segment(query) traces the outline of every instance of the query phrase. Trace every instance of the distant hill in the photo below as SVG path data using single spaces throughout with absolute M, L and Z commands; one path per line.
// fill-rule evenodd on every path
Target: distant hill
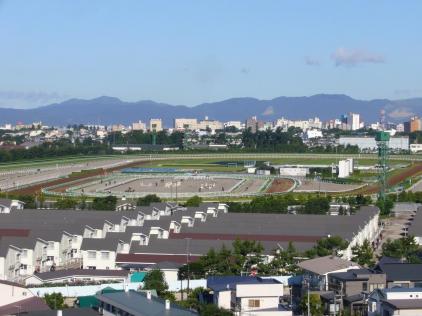
M 0 124 L 21 122 L 28 123 L 39 121 L 49 125 L 64 126 L 70 124 L 111 124 L 116 123 L 129 124 L 138 120 L 147 121 L 151 118 L 162 118 L 166 127 L 172 127 L 174 117 L 201 118 L 207 116 L 211 119 L 215 119 L 223 121 L 236 120 L 243 120 L 255 115 L 264 120 L 272 121 L 283 116 L 290 119 L 305 119 L 317 116 L 323 120 L 338 118 L 341 114 L 351 112 L 360 113 L 364 121 L 370 122 L 379 120 L 381 110 L 385 108 L 387 120 L 394 122 L 401 122 L 413 115 L 422 115 L 422 98 L 418 98 L 403 100 L 393 100 L 383 99 L 366 101 L 362 100 L 357 100 L 345 95 L 338 95 L 320 94 L 307 97 L 280 97 L 270 100 L 260 100 L 253 98 L 235 98 L 213 103 L 206 103 L 191 107 L 180 105 L 172 105 L 150 101 L 124 102 L 117 98 L 105 96 L 89 100 L 73 99 L 58 103 L 31 109 L 16 109 L 0 108 Z

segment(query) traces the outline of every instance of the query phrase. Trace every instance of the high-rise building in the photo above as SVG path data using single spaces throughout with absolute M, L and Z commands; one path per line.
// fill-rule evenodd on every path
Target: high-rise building
M 410 132 L 420 131 L 422 130 L 422 126 L 421 119 L 419 117 L 415 116 L 410 119 Z
M 162 121 L 161 119 L 150 119 L 149 128 L 150 131 L 153 131 L 158 132 L 163 130 Z
M 347 118 L 347 122 L 349 129 L 354 130 L 358 130 L 360 127 L 360 115 L 356 113 L 349 113 L 349 115 Z
M 256 116 L 254 116 L 246 120 L 245 128 L 248 129 L 250 128 L 252 133 L 256 133 L 259 130 L 263 129 L 265 125 L 265 124 L 263 121 L 259 120 L 258 121 Z

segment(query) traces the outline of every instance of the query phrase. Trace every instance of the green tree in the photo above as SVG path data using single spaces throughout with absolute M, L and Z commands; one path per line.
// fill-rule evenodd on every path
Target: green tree
M 108 196 L 106 197 L 95 197 L 92 203 L 91 208 L 95 210 L 110 210 L 114 211 L 116 207 L 117 202 L 117 198 L 114 196 Z
M 324 311 L 323 305 L 321 301 L 320 296 L 317 294 L 310 294 L 309 298 L 309 302 L 310 314 L 313 316 L 322 316 Z M 302 299 L 300 305 L 301 308 L 304 315 L 306 315 L 308 310 L 308 296 L 306 293 Z
M 185 205 L 188 207 L 197 207 L 202 203 L 203 199 L 200 197 L 196 195 L 191 197 L 186 201 Z
M 311 249 L 305 252 L 305 255 L 311 258 L 317 256 L 319 257 L 331 255 L 333 254 L 338 256 L 342 250 L 345 250 L 348 246 L 348 242 L 339 236 L 331 236 L 329 237 L 325 237 L 319 240 L 316 245 Z
M 352 260 L 360 265 L 367 267 L 369 267 L 373 266 L 375 262 L 374 259 L 374 255 L 373 250 L 369 241 L 369 240 L 365 239 L 362 245 L 356 245 L 352 247 Z
M 168 286 L 164 278 L 164 274 L 161 270 L 157 269 L 153 269 L 146 274 L 144 281 L 144 285 L 142 289 L 149 290 L 155 289 L 156 290 L 158 295 L 161 297 L 167 293 Z
M 55 205 L 57 209 L 73 209 L 78 205 L 78 201 L 74 198 L 69 197 L 65 197 L 57 200 Z
M 221 308 L 214 304 L 204 304 L 200 306 L 199 311 L 199 315 L 202 316 L 232 316 L 233 314 L 231 311 Z
M 414 236 L 406 236 L 408 237 L 403 237 L 399 239 L 393 240 L 388 239 L 382 246 L 382 255 L 385 256 L 397 258 L 405 260 L 410 263 L 420 263 L 420 260 L 418 256 L 419 250 L 420 252 L 419 246 L 416 242 Z
M 254 240 L 251 241 L 247 240 L 244 241 L 237 239 L 232 243 L 233 249 L 233 256 L 235 260 L 235 265 L 232 269 L 238 272 L 243 272 L 250 271 L 252 267 L 258 265 L 262 260 L 262 256 L 264 249 L 261 243 Z
M 49 294 L 45 294 L 44 299 L 47 305 L 52 309 L 56 310 L 60 309 L 67 308 L 67 305 L 65 305 L 64 300 L 64 298 L 61 293 L 57 293 L 56 292 Z
M 380 214 L 385 216 L 389 216 L 393 207 L 394 207 L 394 202 L 391 197 L 387 196 L 385 199 L 385 200 L 378 199 L 377 203 L 376 201 L 376 205 L 380 210 Z
M 288 246 L 285 250 L 284 248 L 274 250 L 274 258 L 267 266 L 261 265 L 260 267 L 260 271 L 268 267 L 268 271 L 266 271 L 266 274 L 274 275 L 285 274 L 295 274 L 298 270 L 295 258 L 299 255 L 297 251 L 292 242 L 289 242 Z
M 137 206 L 148 206 L 152 203 L 162 202 L 161 201 L 161 199 L 155 194 L 150 194 L 143 197 L 138 198 L 137 202 Z

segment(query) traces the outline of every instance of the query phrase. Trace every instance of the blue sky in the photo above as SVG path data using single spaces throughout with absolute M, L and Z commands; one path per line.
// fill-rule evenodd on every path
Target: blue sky
M 321 93 L 343 93 L 359 99 L 388 98 L 397 99 L 422 96 L 422 39 L 422 1 L 342 1 L 222 0 L 114 1 L 72 0 L 64 1 L 0 0 L 0 107 L 31 107 L 72 98 L 93 98 L 103 95 L 115 96 L 128 101 L 149 99 L 166 103 L 192 105 L 235 97 L 247 96 L 266 99 L 282 96 L 300 96 Z

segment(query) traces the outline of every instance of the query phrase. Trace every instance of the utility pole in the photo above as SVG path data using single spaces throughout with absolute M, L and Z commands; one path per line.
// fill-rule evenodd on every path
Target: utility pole
M 186 238 L 186 253 L 187 271 L 187 293 L 186 297 L 188 297 L 189 293 L 190 283 L 190 257 L 189 250 L 190 242 L 191 238 Z
M 308 280 L 307 298 L 307 312 L 308 316 L 311 316 L 310 307 L 310 281 Z

